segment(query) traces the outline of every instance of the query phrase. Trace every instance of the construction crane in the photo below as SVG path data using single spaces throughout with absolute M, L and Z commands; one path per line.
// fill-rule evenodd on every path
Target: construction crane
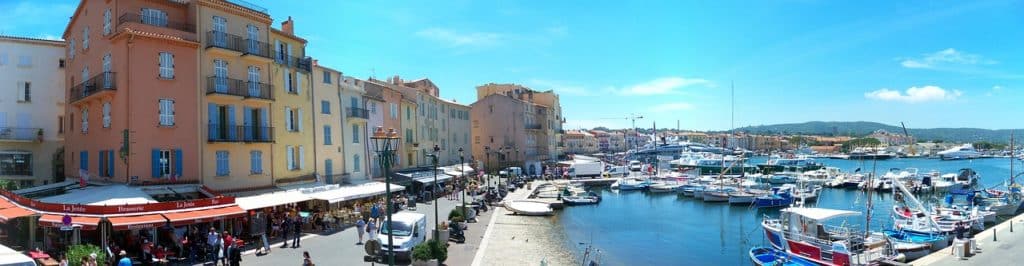
M 604 120 L 614 120 L 623 119 L 630 120 L 635 134 L 633 138 L 634 153 L 635 152 L 639 150 L 638 144 L 639 146 L 639 141 L 637 141 L 639 134 L 634 121 L 645 118 L 643 116 L 639 114 L 633 113 L 626 117 L 619 117 L 603 118 L 599 118 L 597 119 Z
M 901 124 L 905 137 L 907 138 L 908 144 L 908 155 L 916 155 L 916 152 L 914 147 L 916 143 L 911 143 L 912 138 L 911 138 L 905 125 L 902 121 Z

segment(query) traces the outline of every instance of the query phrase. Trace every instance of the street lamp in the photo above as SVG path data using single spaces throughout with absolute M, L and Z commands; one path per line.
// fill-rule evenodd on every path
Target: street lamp
M 490 184 L 489 176 L 487 172 L 487 168 L 490 168 L 491 166 L 489 159 L 490 151 L 490 147 L 488 146 L 484 146 L 485 152 L 486 162 L 484 170 L 485 180 L 486 178 L 485 188 L 489 188 Z
M 391 184 L 389 172 L 390 168 L 394 162 L 395 158 L 394 152 L 397 150 L 400 140 L 396 131 L 394 128 L 389 128 L 386 133 L 382 126 L 377 126 L 371 139 L 373 143 L 375 150 L 379 155 L 379 159 L 378 163 L 384 172 L 386 193 L 386 224 L 388 231 L 388 240 L 387 244 L 388 254 L 388 264 L 394 266 L 394 253 L 392 219 L 393 208 L 390 184 Z
M 466 212 L 465 207 L 465 201 L 466 193 L 465 195 L 466 186 L 465 167 L 463 149 L 461 146 L 458 150 L 460 157 L 460 182 L 462 182 L 462 207 L 461 211 L 463 212 L 464 217 L 468 216 L 464 213 Z
M 434 197 L 435 217 L 435 223 L 434 238 L 435 240 L 439 239 L 439 216 L 437 191 L 439 188 L 437 177 L 438 159 L 438 153 L 440 149 L 438 145 L 434 145 L 432 154 L 428 154 L 427 156 L 432 158 L 433 166 L 433 171 L 434 179 L 431 196 Z

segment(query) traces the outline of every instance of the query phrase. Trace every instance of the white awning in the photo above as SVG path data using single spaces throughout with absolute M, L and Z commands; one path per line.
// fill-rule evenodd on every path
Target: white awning
M 117 184 L 119 185 L 95 186 L 88 186 L 84 188 L 72 189 L 68 190 L 65 194 L 47 197 L 38 200 L 49 203 L 72 204 L 77 204 L 101 206 L 108 205 L 119 205 L 155 203 L 158 202 L 138 187 L 133 187 Z
M 376 196 L 386 193 L 386 184 L 382 182 L 370 182 L 364 184 L 348 186 L 337 186 L 305 194 L 312 198 L 326 201 L 330 203 L 334 203 L 358 199 Z M 404 186 L 393 184 L 391 184 L 391 189 L 392 193 L 404 190 Z
M 800 216 L 819 221 L 840 217 L 851 216 L 856 216 L 861 214 L 860 212 L 843 210 L 832 209 L 818 208 L 813 208 L 793 207 L 781 210 L 781 212 L 786 212 L 794 214 Z
M 305 201 L 311 199 L 308 195 L 296 190 L 290 190 L 288 191 L 284 191 L 271 193 L 267 193 L 251 196 L 236 198 L 236 204 L 243 209 L 250 210 L 263 208 L 287 204 Z
M 433 176 L 424 176 L 416 178 L 415 177 L 414 181 L 424 184 L 431 184 L 435 181 L 435 177 Z M 439 182 L 443 182 L 451 178 L 451 176 L 443 173 L 439 173 L 436 177 L 436 181 Z

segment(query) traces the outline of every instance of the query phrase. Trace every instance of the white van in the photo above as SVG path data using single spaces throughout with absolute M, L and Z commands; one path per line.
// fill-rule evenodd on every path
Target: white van
M 610 166 L 612 167 L 608 167 L 608 170 L 603 174 L 607 177 L 611 177 L 626 176 L 630 173 L 629 172 L 625 166 Z
M 421 243 L 425 242 L 429 233 L 426 226 L 427 220 L 424 214 L 412 212 L 400 212 L 392 215 L 392 223 L 395 230 L 389 230 L 386 225 L 386 216 L 382 216 L 378 232 L 378 239 L 381 244 L 381 250 L 380 254 L 387 257 L 388 234 L 392 234 L 395 255 L 396 259 L 411 259 L 411 254 L 412 248 Z
M 643 166 L 643 164 L 639 161 L 634 160 L 629 162 L 629 167 L 631 171 L 641 171 Z

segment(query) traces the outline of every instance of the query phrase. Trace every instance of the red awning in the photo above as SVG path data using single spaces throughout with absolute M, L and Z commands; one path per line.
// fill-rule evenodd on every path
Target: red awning
M 235 205 L 215 208 L 199 209 L 186 211 L 165 213 L 163 215 L 170 221 L 173 226 L 181 226 L 209 222 L 217 220 L 239 217 L 244 215 L 246 211 Z
M 71 215 L 72 220 L 71 224 L 74 226 L 81 226 L 81 230 L 95 230 L 98 226 L 101 217 L 81 216 Z M 39 222 L 39 226 L 50 227 L 54 227 L 58 228 L 64 226 L 62 221 L 63 219 L 63 215 L 44 214 L 40 217 Z
M 163 226 L 167 223 L 167 219 L 158 214 L 148 214 L 150 215 L 119 216 L 107 217 L 107 219 L 112 225 L 114 230 L 127 230 L 151 228 Z
M 6 199 L 2 198 L 0 198 L 0 209 L 5 209 L 14 206 L 14 204 L 13 204 Z
M 33 215 L 37 214 L 34 211 L 27 209 L 11 205 L 13 206 L 7 207 L 9 208 L 0 209 L 0 222 L 7 222 L 8 220 L 20 217 Z

